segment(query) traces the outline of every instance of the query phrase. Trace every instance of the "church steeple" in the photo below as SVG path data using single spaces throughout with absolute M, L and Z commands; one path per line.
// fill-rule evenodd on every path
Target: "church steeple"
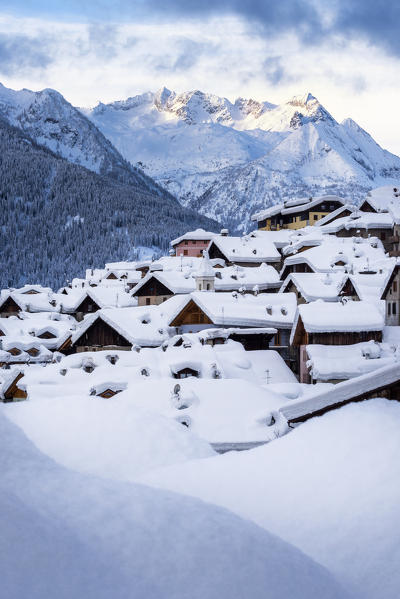
M 210 262 L 209 256 L 207 250 L 203 250 L 203 258 L 200 266 L 198 270 L 195 274 L 196 286 L 196 291 L 215 291 L 215 273 L 213 268 Z

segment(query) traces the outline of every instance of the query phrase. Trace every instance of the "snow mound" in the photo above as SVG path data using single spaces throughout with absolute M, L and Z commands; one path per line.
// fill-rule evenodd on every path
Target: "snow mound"
M 2 554 L 1 595 L 8 599 L 22 599 L 28 592 L 30 599 L 125 599 L 130 596 L 139 599 L 185 599 L 250 598 L 275 599 L 303 598 L 338 599 L 344 595 L 330 574 L 299 551 L 272 535 L 226 511 L 188 498 L 136 485 L 98 479 L 71 472 L 59 466 L 39 452 L 26 438 L 21 431 L 0 413 L 0 434 L 6 451 L 1 451 L 0 506 L 0 547 Z
M 133 404 L 126 392 L 118 395 L 116 400 L 110 400 L 80 395 L 69 397 L 35 399 L 34 401 L 5 405 L 4 410 L 8 418 L 21 427 L 38 448 L 61 464 L 77 471 L 119 480 L 129 481 L 152 468 L 167 466 L 185 461 L 208 457 L 215 454 L 207 442 L 197 437 L 185 427 L 170 419 Z
M 305 423 L 283 438 L 248 452 L 226 454 L 216 458 L 149 474 L 145 479 L 154 485 L 186 493 L 228 508 L 242 516 L 252 520 L 293 544 L 328 568 L 359 597 L 366 599 L 397 599 L 400 582 L 400 544 L 400 520 L 397 513 L 400 500 L 400 463 L 398 458 L 400 450 L 400 404 L 381 399 L 375 399 L 358 404 L 352 404 Z

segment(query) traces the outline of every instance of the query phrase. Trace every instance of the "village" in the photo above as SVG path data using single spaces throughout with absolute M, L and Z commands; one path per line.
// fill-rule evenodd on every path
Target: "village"
M 210 444 L 218 452 L 255 447 L 287 433 L 298 424 L 349 403 L 376 397 L 400 400 L 400 190 L 389 185 L 369 192 L 359 208 L 334 195 L 288 201 L 253 215 L 254 230 L 242 236 L 231 236 L 225 228 L 218 234 L 198 229 L 171 241 L 170 254 L 151 261 L 109 263 L 102 269 L 88 269 L 84 279 L 74 279 L 56 292 L 35 282 L 18 289 L 3 289 L 0 298 L 0 397 L 3 402 L 34 401 L 40 397 L 77 396 L 96 401 L 126 401 L 176 422 Z

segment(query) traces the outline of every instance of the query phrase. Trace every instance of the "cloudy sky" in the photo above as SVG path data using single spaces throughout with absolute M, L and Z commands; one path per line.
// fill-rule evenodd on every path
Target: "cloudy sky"
M 312 92 L 339 121 L 349 116 L 370 132 L 381 145 L 400 155 L 400 138 L 398 120 L 400 101 L 400 2 L 396 0 L 155 0 L 2 0 L 0 6 L 0 81 L 6 86 L 18 89 L 22 87 L 38 90 L 47 87 L 55 88 L 76 106 L 92 106 L 99 101 L 108 102 L 165 86 L 178 91 L 200 89 L 233 99 L 239 96 L 280 103 L 295 95 Z

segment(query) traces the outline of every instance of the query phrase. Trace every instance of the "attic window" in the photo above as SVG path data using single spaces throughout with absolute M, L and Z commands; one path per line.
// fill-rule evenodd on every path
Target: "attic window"
M 215 277 L 219 279 L 222 279 L 222 276 L 221 271 L 220 273 L 219 271 L 215 273 Z
M 21 350 L 18 350 L 20 349 L 14 347 L 9 350 L 8 349 L 8 354 L 9 353 L 14 356 L 17 356 L 21 354 Z
M 150 318 L 143 318 L 141 321 L 142 324 L 149 324 L 150 322 Z
M 30 348 L 32 349 L 28 349 L 27 352 L 31 357 L 37 357 L 39 354 L 39 350 L 36 348 Z
M 272 305 L 271 307 L 270 305 L 266 307 L 267 314 L 272 315 Z
M 282 316 L 283 315 L 287 315 L 288 311 L 287 311 L 286 307 L 282 306 L 281 309 Z
M 115 365 L 118 360 L 119 360 L 119 356 L 117 355 L 107 355 L 106 358 L 109 362 L 111 365 Z

